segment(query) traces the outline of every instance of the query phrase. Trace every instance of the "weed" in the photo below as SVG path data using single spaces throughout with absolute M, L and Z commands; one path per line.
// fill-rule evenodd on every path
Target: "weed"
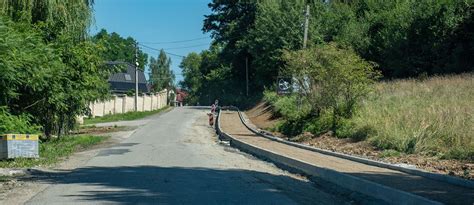
M 379 149 L 394 150 L 404 153 L 417 153 L 435 156 L 445 159 L 453 159 L 474 161 L 474 74 L 464 74 L 455 76 L 433 77 L 422 80 L 408 79 L 383 82 L 378 83 L 375 90 L 358 106 L 352 118 L 340 120 L 337 125 L 336 137 L 345 138 L 350 138 L 356 141 L 366 140 L 371 144 Z M 276 111 L 281 112 L 283 121 L 279 123 L 276 129 L 288 135 L 297 135 L 304 131 L 309 131 L 316 135 L 327 132 L 330 128 L 331 116 L 327 113 L 323 112 L 315 114 L 306 111 L 298 113 L 294 97 L 277 97 L 269 93 L 265 93 L 266 99 L 271 99 Z
M 22 158 L 11 159 L 5 160 L 0 161 L 0 168 L 21 168 L 39 166 L 44 166 L 51 165 L 59 161 L 63 158 L 69 156 L 75 152 L 81 150 L 85 149 L 101 142 L 108 137 L 94 136 L 66 136 L 58 139 L 54 139 L 46 142 L 40 142 L 39 149 L 40 158 L 36 159 Z

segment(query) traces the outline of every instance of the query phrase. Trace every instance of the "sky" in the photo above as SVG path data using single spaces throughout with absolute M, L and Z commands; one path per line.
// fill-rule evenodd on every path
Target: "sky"
M 204 15 L 210 14 L 210 9 L 206 6 L 211 0 L 96 0 L 94 7 L 95 22 L 90 31 L 93 36 L 104 27 L 109 33 L 115 32 L 125 38 L 129 36 L 146 46 L 158 49 L 164 48 L 166 52 L 184 56 L 191 52 L 199 52 L 209 47 L 211 41 L 210 34 L 203 34 L 202 29 Z M 172 69 L 176 76 L 176 82 L 183 79 L 179 65 L 183 57 L 168 55 L 172 61 Z M 143 51 L 156 58 L 160 52 L 146 48 L 142 48 Z M 184 42 L 177 42 L 175 41 L 193 40 Z

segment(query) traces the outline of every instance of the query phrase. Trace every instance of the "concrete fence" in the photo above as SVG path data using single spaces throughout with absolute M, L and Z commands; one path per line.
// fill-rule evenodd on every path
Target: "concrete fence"
M 111 99 L 107 101 L 95 102 L 90 104 L 89 107 L 91 111 L 91 115 L 92 117 L 116 114 L 124 113 L 128 112 L 135 111 L 135 102 L 134 97 L 125 96 L 120 96 L 114 95 Z M 160 109 L 167 105 L 167 89 L 157 93 L 151 94 L 145 94 L 138 97 L 137 102 L 139 112 L 144 111 L 150 111 Z

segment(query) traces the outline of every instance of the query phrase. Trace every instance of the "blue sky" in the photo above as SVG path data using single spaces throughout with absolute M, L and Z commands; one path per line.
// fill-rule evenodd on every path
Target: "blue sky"
M 207 5 L 211 0 L 96 0 L 94 8 L 95 22 L 91 29 L 91 34 L 97 33 L 100 29 L 104 28 L 109 32 L 115 32 L 124 37 L 130 36 L 134 38 L 148 46 L 159 49 L 164 48 L 168 52 L 184 56 L 193 51 L 198 52 L 208 48 L 211 41 L 209 34 L 203 34 L 201 30 L 205 15 L 211 12 Z M 182 57 L 170 56 L 172 60 L 172 68 L 176 75 L 176 81 L 182 80 L 180 65 Z M 159 52 L 144 48 L 143 50 L 150 56 L 157 57 Z M 199 40 L 177 43 L 151 44 L 155 42 L 159 43 L 166 42 L 181 41 L 191 39 L 199 39 Z M 181 47 L 192 47 L 193 48 L 183 48 Z

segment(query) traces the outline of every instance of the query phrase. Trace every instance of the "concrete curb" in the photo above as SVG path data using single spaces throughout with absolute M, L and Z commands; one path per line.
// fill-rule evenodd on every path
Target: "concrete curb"
M 331 151 L 310 146 L 285 140 L 274 136 L 261 130 L 257 130 L 249 126 L 245 120 L 242 113 L 237 109 L 240 118 L 242 122 L 249 130 L 258 135 L 264 137 L 268 139 L 289 145 L 304 149 L 317 152 L 328 155 L 346 159 L 362 163 L 373 166 L 395 170 L 415 175 L 420 176 L 438 181 L 445 182 L 451 184 L 468 188 L 474 188 L 474 181 L 468 180 L 447 175 L 440 174 L 428 172 L 416 168 L 412 168 L 396 165 L 355 156 L 345 154 Z
M 252 154 L 256 156 L 270 161 L 282 167 L 286 167 L 308 175 L 320 177 L 327 181 L 350 190 L 356 192 L 378 199 L 382 200 L 390 204 L 418 204 L 422 205 L 426 204 L 442 204 L 417 195 L 395 189 L 379 184 L 363 179 L 329 169 L 313 165 L 306 162 L 278 154 L 268 150 L 243 142 L 222 131 L 220 124 L 220 119 L 219 116 L 216 120 L 216 130 L 220 138 L 230 140 L 230 145 L 244 151 Z

